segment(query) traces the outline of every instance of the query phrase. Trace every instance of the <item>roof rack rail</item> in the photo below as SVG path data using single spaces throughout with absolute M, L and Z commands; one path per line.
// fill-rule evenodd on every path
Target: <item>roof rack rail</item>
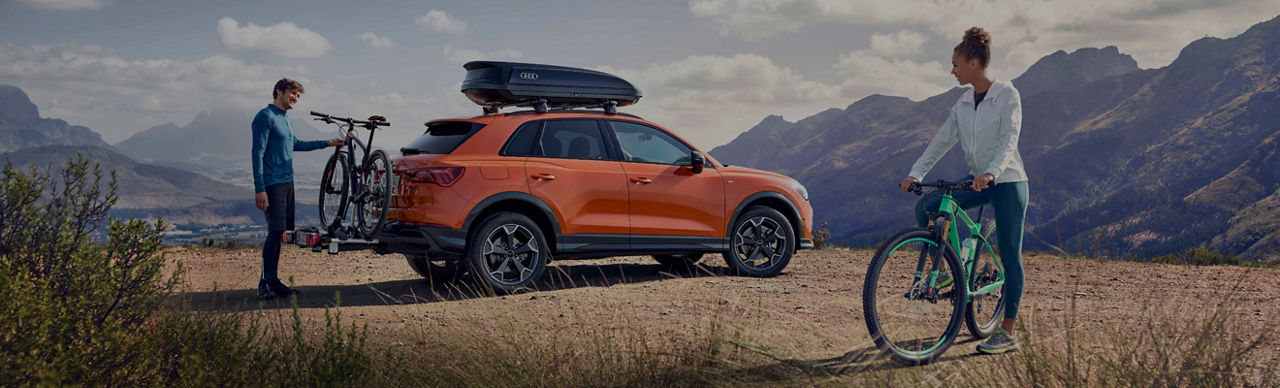
M 485 61 L 472 61 L 463 66 L 468 72 L 460 90 L 473 102 L 482 106 L 484 114 L 494 114 L 504 107 L 531 107 L 536 113 L 544 113 L 554 109 L 602 108 L 606 114 L 617 114 L 617 107 L 635 104 L 642 96 L 640 90 L 630 83 L 618 77 L 603 72 L 569 67 L 526 63 Z
M 503 113 L 504 116 L 550 113 L 600 113 L 600 111 L 580 109 L 550 109 L 544 112 L 539 112 L 536 110 L 527 110 Z M 627 113 L 617 112 L 616 111 L 611 113 L 606 110 L 606 114 L 625 116 L 640 119 L 644 119 L 637 115 Z

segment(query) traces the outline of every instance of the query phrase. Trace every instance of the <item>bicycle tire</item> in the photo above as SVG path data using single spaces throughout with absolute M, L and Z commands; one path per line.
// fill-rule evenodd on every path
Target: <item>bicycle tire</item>
M 967 296 L 967 287 L 956 287 L 957 282 L 952 282 L 949 300 L 950 316 L 946 320 L 946 325 L 935 339 L 931 337 L 924 341 L 916 339 L 892 338 L 886 331 L 876 306 L 880 298 L 878 291 L 884 292 L 886 298 L 903 297 L 908 305 L 917 302 L 928 302 L 921 300 L 914 300 L 889 286 L 890 281 L 886 281 L 883 290 L 879 290 L 881 277 L 886 263 L 895 251 L 913 241 L 928 242 L 936 247 L 941 239 L 931 230 L 923 228 L 912 228 L 898 232 L 888 239 L 877 251 L 868 268 L 863 288 L 863 310 L 866 326 L 877 347 L 884 353 L 897 362 L 911 366 L 927 364 L 937 360 L 954 342 L 963 320 Z M 953 279 L 963 279 L 959 260 L 951 249 L 942 244 L 941 252 L 947 270 Z M 898 345 L 905 342 L 915 342 L 931 346 L 920 351 L 910 351 Z M 913 273 L 914 267 L 901 274 L 906 275 Z M 914 307 L 903 307 L 904 314 Z M 894 268 L 901 272 L 903 268 Z
M 374 150 L 362 168 L 362 181 L 365 192 L 360 196 L 360 200 L 357 204 L 357 224 L 362 234 L 371 239 L 385 224 L 390 202 L 391 190 L 390 181 L 391 183 L 390 157 L 382 150 Z
M 993 334 L 996 328 L 1003 317 L 1006 302 L 1001 291 L 999 299 L 992 308 L 990 317 L 986 318 L 982 308 L 986 305 L 975 303 L 972 299 L 966 303 L 965 324 L 968 330 L 976 338 L 986 338 Z M 981 259 L 987 250 L 987 246 L 994 231 L 995 226 L 993 221 L 986 221 L 981 225 L 979 233 L 984 239 L 978 242 L 974 256 L 974 271 L 969 276 L 970 290 L 975 290 L 986 284 L 978 284 L 984 276 L 996 276 L 995 273 L 985 274 L 984 264 Z M 986 322 L 978 322 L 985 319 Z M 994 265 L 994 260 L 990 263 Z
M 323 227 L 328 228 L 334 219 L 349 203 L 349 171 L 345 152 L 335 152 L 328 161 L 323 172 L 318 201 L 319 220 Z

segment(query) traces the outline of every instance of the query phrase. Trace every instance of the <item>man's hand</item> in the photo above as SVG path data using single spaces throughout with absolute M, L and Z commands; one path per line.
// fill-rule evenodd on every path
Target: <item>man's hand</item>
M 992 174 L 987 173 L 978 177 L 973 180 L 973 186 L 974 190 L 979 192 L 989 187 L 995 178 Z
M 265 211 L 268 205 L 268 198 L 266 192 L 257 192 L 255 195 L 255 201 L 256 207 L 261 210 Z
M 345 145 L 345 140 L 341 138 L 335 138 L 328 141 L 328 145 L 331 146 L 339 147 Z
M 919 182 L 914 178 L 912 177 L 907 177 L 901 182 L 900 186 L 901 192 L 905 192 L 909 191 L 911 184 Z

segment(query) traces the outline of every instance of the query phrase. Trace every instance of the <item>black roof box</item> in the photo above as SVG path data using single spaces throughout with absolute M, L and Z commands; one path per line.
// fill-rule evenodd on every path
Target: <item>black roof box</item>
M 473 61 L 462 66 L 468 71 L 460 90 L 472 101 L 486 108 L 484 113 L 495 113 L 499 108 L 509 106 L 530 106 L 539 112 L 545 112 L 550 108 L 567 109 L 587 107 L 602 107 L 609 113 L 616 113 L 616 107 L 635 104 L 641 97 L 640 90 L 627 81 L 607 73 L 570 67 L 524 63 L 485 61 Z

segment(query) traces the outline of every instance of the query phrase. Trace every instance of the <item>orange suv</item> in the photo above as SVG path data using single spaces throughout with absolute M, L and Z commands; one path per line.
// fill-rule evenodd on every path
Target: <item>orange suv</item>
M 551 259 L 592 258 L 626 255 L 650 255 L 667 267 L 691 266 L 706 253 L 722 253 L 732 272 L 748 276 L 767 277 L 779 274 L 796 250 L 812 247 L 812 211 L 805 188 L 795 180 L 778 174 L 721 164 L 677 135 L 639 117 L 616 112 L 616 107 L 636 102 L 640 91 L 623 93 L 634 98 L 599 98 L 583 102 L 553 96 L 524 104 L 509 80 L 520 78 L 556 79 L 555 71 L 572 72 L 576 79 L 595 77 L 620 81 L 604 73 L 552 66 L 496 62 L 470 62 L 463 92 L 485 108 L 485 115 L 470 118 L 429 121 L 425 134 L 401 149 L 403 156 L 393 159 L 393 188 L 387 226 L 377 235 L 387 251 L 404 254 L 417 273 L 436 279 L 451 279 L 465 270 L 483 286 L 504 294 L 528 287 L 543 275 Z M 529 104 L 535 110 L 497 114 L 498 107 Z M 504 81 L 485 85 L 474 76 L 477 69 L 497 73 L 486 76 Z M 606 107 L 606 111 L 554 109 L 587 105 Z

